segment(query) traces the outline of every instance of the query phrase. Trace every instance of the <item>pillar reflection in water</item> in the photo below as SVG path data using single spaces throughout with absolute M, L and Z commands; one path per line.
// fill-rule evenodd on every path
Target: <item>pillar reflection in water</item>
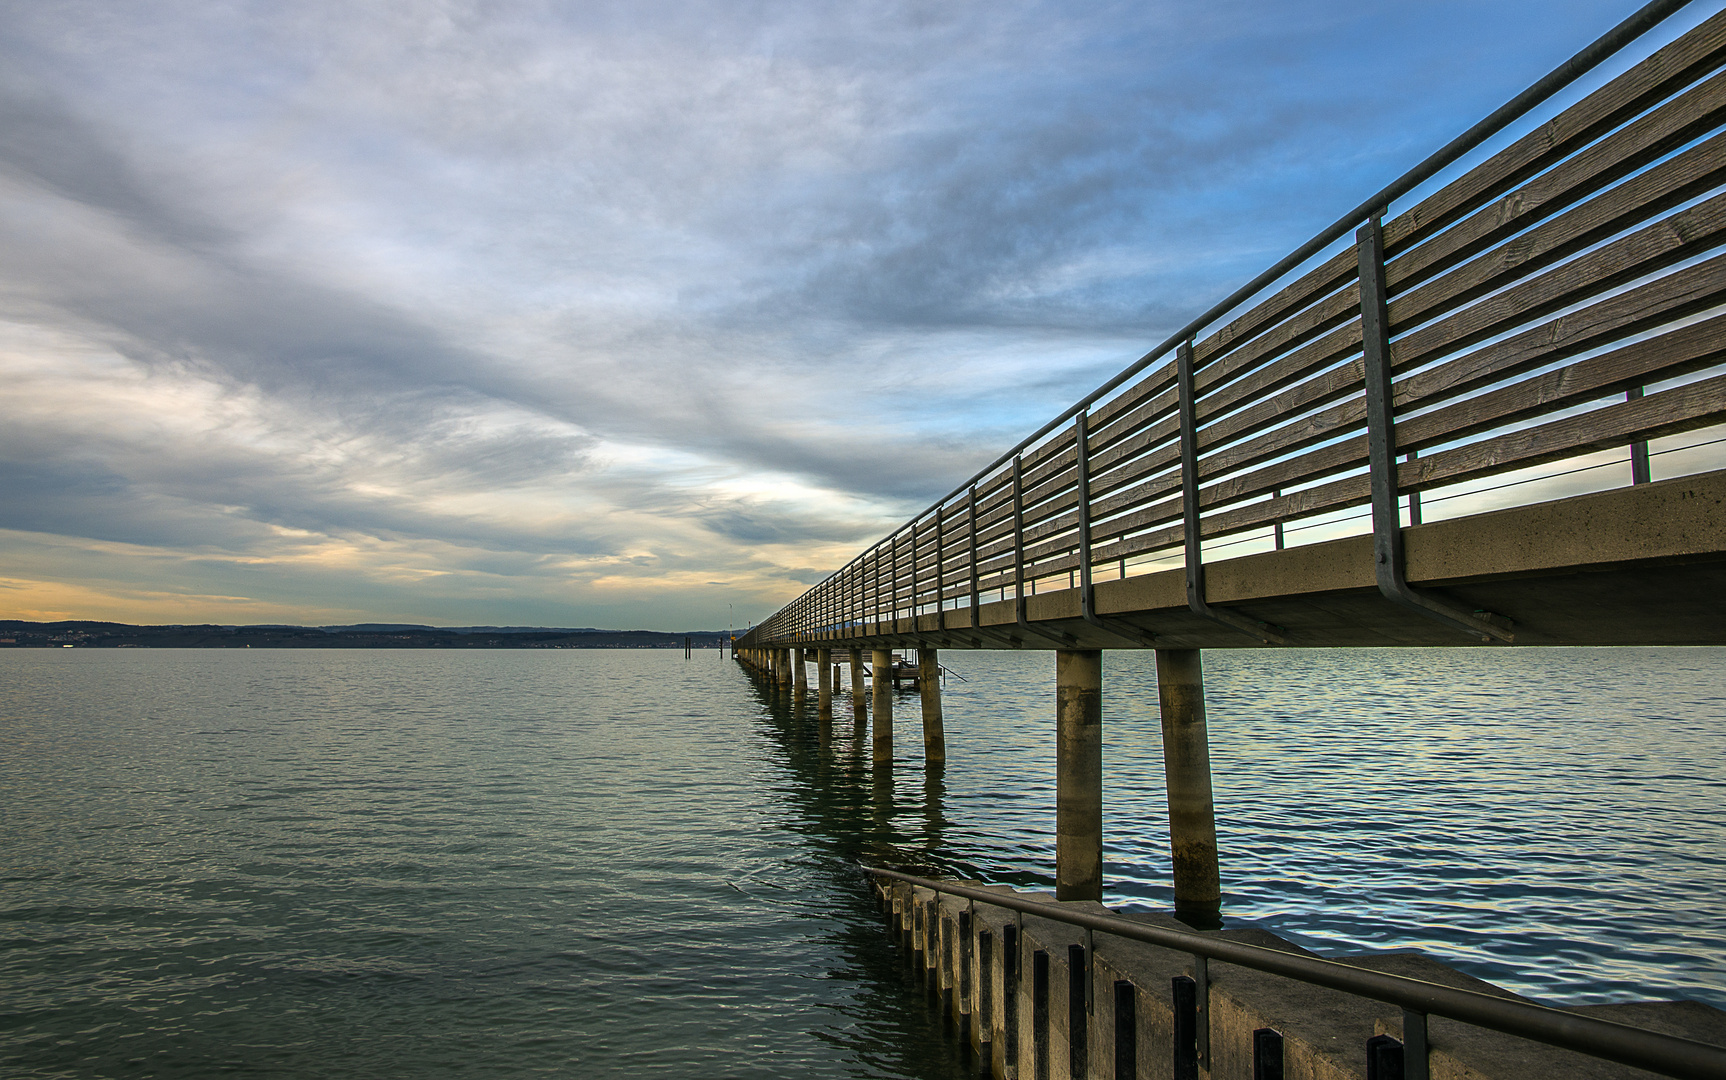
M 925 765 L 923 791 L 923 816 L 925 824 L 924 848 L 932 856 L 939 856 L 943 844 L 947 824 L 944 812 L 944 800 L 946 791 L 944 763 L 930 762 Z
M 863 668 L 863 656 L 861 648 L 850 648 L 849 652 L 850 670 L 850 694 L 854 721 L 860 736 L 867 721 L 867 700 L 865 694 Z

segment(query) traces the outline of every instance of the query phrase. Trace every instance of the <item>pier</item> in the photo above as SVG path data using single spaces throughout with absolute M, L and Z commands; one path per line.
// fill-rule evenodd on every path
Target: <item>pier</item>
M 1054 650 L 1058 783 L 1053 897 L 880 874 L 895 936 L 928 967 L 997 1076 L 1049 1078 L 1644 1076 L 1726 1077 L 1726 1021 L 1704 1006 L 1576 1018 L 1580 1011 L 1481 1004 L 1504 993 L 1481 984 L 1465 991 L 1430 963 L 1376 979 L 1283 960 L 1293 947 L 1264 940 L 1241 952 L 1223 926 L 1202 650 L 1377 646 L 1726 645 L 1726 474 L 1703 449 L 1726 438 L 1726 14 L 1718 13 L 1477 163 L 1468 156 L 1685 5 L 1655 2 L 1183 328 L 735 642 L 736 656 L 784 693 L 807 693 L 807 662 L 817 662 L 821 715 L 831 718 L 835 659 L 848 656 L 853 716 L 872 717 L 875 768 L 893 768 L 893 650 L 916 650 L 928 767 L 945 760 L 938 652 L 977 649 Z M 1173 917 L 1133 924 L 1102 909 L 1103 655 L 1108 648 L 1156 651 L 1174 883 Z M 1248 1024 L 1267 994 L 1297 1001 L 1314 988 L 1395 1006 L 1387 1020 L 1368 1010 L 1342 1026 L 1362 1037 L 1331 1054 L 1311 1016 Z M 1478 1046 L 1479 1027 L 1589 1057 L 1588 1069 Z M 1157 1034 L 1123 1043 L 1120 1032 L 1154 1014 Z M 1163 949 L 1123 960 L 1133 949 L 1098 943 L 1099 934 Z

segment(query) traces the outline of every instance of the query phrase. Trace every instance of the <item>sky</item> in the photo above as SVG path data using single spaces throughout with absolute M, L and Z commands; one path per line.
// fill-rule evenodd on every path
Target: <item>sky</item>
M 706 630 L 758 621 L 1627 15 L 1633 5 L 1592 0 L 1095 2 L 688 2 L 59 0 L 0 3 L 0 618 L 237 623 L 398 622 Z M 1701 3 L 1658 35 L 1668 39 L 1718 6 Z

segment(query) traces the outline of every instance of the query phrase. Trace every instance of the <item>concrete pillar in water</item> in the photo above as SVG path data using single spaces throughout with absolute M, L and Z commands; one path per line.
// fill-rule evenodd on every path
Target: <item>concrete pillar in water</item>
M 850 687 L 854 714 L 860 721 L 866 714 L 866 698 L 864 688 L 862 649 L 853 647 L 849 651 L 850 671 Z
M 791 650 L 794 688 L 798 694 L 807 694 L 808 687 L 805 654 L 805 650 L 800 647 Z
M 1198 929 L 1220 928 L 1220 883 L 1200 650 L 1195 649 L 1157 649 L 1156 658 L 1170 826 L 1176 917 Z
M 937 649 L 921 647 L 918 651 L 919 681 L 922 710 L 925 759 L 927 765 L 944 765 L 945 756 L 939 661 Z
M 774 650 L 776 663 L 776 683 L 783 688 L 789 688 L 791 683 L 791 660 L 789 650 L 783 649 Z
M 831 718 L 832 712 L 833 682 L 833 667 L 831 663 L 831 653 L 829 649 L 823 648 L 817 650 L 818 716 L 824 719 Z
M 890 763 L 892 759 L 892 687 L 891 678 L 892 654 L 890 650 L 875 649 L 873 653 L 871 678 L 873 691 L 874 726 L 873 731 L 873 758 L 876 763 Z
M 1056 895 L 1059 900 L 1101 900 L 1102 890 L 1101 652 L 1097 650 L 1057 650 L 1056 655 L 1057 702 L 1057 748 Z

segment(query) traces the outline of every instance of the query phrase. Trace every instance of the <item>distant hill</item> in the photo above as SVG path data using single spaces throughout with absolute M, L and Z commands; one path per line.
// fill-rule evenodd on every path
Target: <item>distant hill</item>
M 694 648 L 720 648 L 729 635 L 712 631 L 681 633 L 606 630 L 593 628 L 483 627 L 446 628 L 396 624 L 362 624 L 328 627 L 280 625 L 223 626 L 211 624 L 142 626 L 108 622 L 74 621 L 47 623 L 0 620 L 0 648 L 48 647 L 297 648 L 682 648 L 687 637 Z
M 436 630 L 454 633 L 554 633 L 571 634 L 612 632 L 598 628 L 569 628 L 518 626 L 490 626 L 438 627 L 425 624 L 400 624 L 365 623 L 359 624 L 318 626 L 313 628 L 329 632 L 385 632 L 419 630 Z

